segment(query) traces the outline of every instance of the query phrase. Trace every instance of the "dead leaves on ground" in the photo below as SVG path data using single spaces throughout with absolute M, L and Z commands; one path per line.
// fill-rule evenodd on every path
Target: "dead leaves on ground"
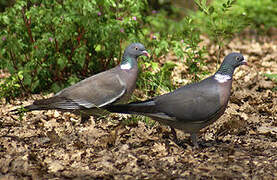
M 231 98 L 225 114 L 216 122 L 202 131 L 200 138 L 205 147 L 195 151 L 188 142 L 188 135 L 178 131 L 178 138 L 185 144 L 181 147 L 172 142 L 172 136 L 168 127 L 162 126 L 157 123 L 153 126 L 148 126 L 143 122 L 126 126 L 121 121 L 124 117 L 112 114 L 106 119 L 95 120 L 92 118 L 88 124 L 80 124 L 80 119 L 73 114 L 50 111 L 28 113 L 19 120 L 18 116 L 11 115 L 8 111 L 21 104 L 28 105 L 32 100 L 23 101 L 19 99 L 11 104 L 2 104 L 0 111 L 0 179 L 27 179 L 31 178 L 38 179 L 66 179 L 70 178 L 83 179 L 165 179 L 169 178 L 176 179 L 261 179 L 273 179 L 277 177 L 277 92 L 272 90 L 277 84 L 263 75 L 265 73 L 277 74 L 277 45 L 276 40 L 257 42 L 254 38 L 244 39 L 238 36 L 223 50 L 223 56 L 232 51 L 238 51 L 244 54 L 249 63 L 249 67 L 241 67 L 235 72 Z M 173 80 L 176 84 L 185 84 L 191 78 L 186 73 L 186 68 L 180 63 L 175 69 Z M 215 72 L 216 47 L 211 44 L 209 50 L 208 66 L 204 68 L 210 72 Z M 185 80 L 180 81 L 181 74 L 185 75 Z

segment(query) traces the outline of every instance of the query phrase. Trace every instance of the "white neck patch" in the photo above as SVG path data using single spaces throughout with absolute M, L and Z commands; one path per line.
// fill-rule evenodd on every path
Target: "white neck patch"
M 123 63 L 125 64 L 121 64 L 120 67 L 121 69 L 130 70 L 132 68 L 130 63 Z
M 216 80 L 220 83 L 224 83 L 231 79 L 231 77 L 229 75 L 215 74 L 214 79 Z

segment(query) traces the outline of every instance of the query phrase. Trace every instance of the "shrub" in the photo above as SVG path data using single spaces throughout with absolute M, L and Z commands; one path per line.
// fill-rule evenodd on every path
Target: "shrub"
M 239 32 L 246 27 L 247 23 L 247 19 L 242 8 L 237 5 L 236 0 L 224 0 L 214 1 L 213 0 L 211 4 L 207 4 L 206 0 L 195 0 L 196 3 L 200 11 L 198 11 L 192 15 L 198 24 L 198 26 L 202 33 L 206 33 L 211 39 L 218 43 L 219 43 L 225 40 L 233 37 L 233 35 Z
M 13 98 L 17 96 L 22 93 L 21 92 L 20 89 L 23 77 L 23 73 L 24 72 L 20 71 L 15 75 L 17 76 L 11 76 L 2 81 L 0 81 L 0 97 L 5 97 L 6 101 L 7 102 L 8 102 Z
M 171 79 L 171 75 L 172 71 L 175 66 L 175 62 L 168 61 L 160 67 L 159 63 L 155 62 L 151 61 L 153 62 L 145 62 L 144 65 L 145 66 L 144 71 L 139 71 L 141 72 L 140 79 L 137 84 L 140 89 L 144 89 L 145 92 L 147 96 L 153 96 L 163 94 L 166 92 L 172 91 L 174 88 L 170 79 Z
M 269 28 L 273 27 L 277 27 L 277 4 L 276 0 L 237 0 L 237 4 L 242 10 L 243 8 L 243 12 L 252 26 L 252 27 L 260 32 L 266 32 Z
M 190 12 L 193 17 L 198 23 L 202 33 L 206 33 L 209 37 L 219 43 L 225 40 L 233 37 L 233 35 L 241 31 L 246 27 L 249 26 L 253 29 L 259 32 L 266 32 L 269 28 L 273 27 L 277 27 L 277 4 L 275 0 L 262 0 L 264 1 L 256 0 L 215 0 L 210 2 L 212 3 L 207 4 L 206 0 L 195 0 L 196 3 L 200 11 Z
M 197 54 L 197 45 L 200 40 L 198 31 L 192 32 L 196 29 L 191 27 L 191 21 L 176 22 L 169 19 L 164 11 L 157 13 L 149 9 L 146 1 L 135 2 L 130 0 L 120 2 L 116 1 L 96 1 L 82 0 L 77 2 L 71 0 L 63 1 L 54 0 L 50 1 L 43 0 L 39 1 L 34 0 L 28 1 L 18 0 L 13 6 L 0 15 L 0 25 L 4 29 L 0 34 L 1 39 L 0 44 L 1 48 L 0 55 L 1 60 L 0 68 L 7 69 L 11 74 L 11 78 L 6 80 L 19 79 L 19 86 L 14 86 L 17 95 L 25 91 L 36 93 L 47 90 L 56 92 L 65 87 L 75 83 L 83 78 L 110 68 L 118 63 L 123 51 L 122 47 L 131 42 L 138 41 L 142 42 L 153 55 L 150 63 L 146 63 L 146 69 L 156 68 L 158 74 L 145 72 L 141 73 L 141 79 L 137 82 L 142 89 L 149 89 L 148 85 L 142 81 L 146 79 L 153 82 L 150 89 L 155 89 L 162 88 L 168 90 L 173 89 L 170 82 L 171 70 L 174 65 L 171 63 L 166 63 L 164 67 L 160 67 L 155 60 L 166 54 L 171 50 L 180 58 L 188 57 L 186 62 L 191 67 L 195 66 L 194 56 L 192 52 Z M 22 73 L 23 78 L 18 78 L 18 72 Z M 197 68 L 194 68 L 193 73 L 199 72 Z M 184 51 L 184 45 L 189 52 Z M 0 91 L 5 89 L 3 85 Z
M 23 78 L 19 90 L 28 89 L 34 93 L 44 90 L 50 90 L 56 92 L 62 88 L 71 84 L 75 83 L 85 76 L 97 73 L 113 66 L 119 62 L 115 57 L 120 58 L 121 55 L 123 42 L 126 43 L 137 40 L 140 32 L 140 23 L 143 18 L 141 12 L 146 8 L 146 1 L 135 2 L 131 0 L 121 1 L 92 1 L 86 0 L 74 1 L 70 0 L 64 1 L 53 0 L 49 1 L 45 0 L 29 0 L 31 1 L 18 0 L 11 8 L 7 8 L 6 11 L 0 14 L 0 25 L 3 29 L 0 33 L 0 59 L 1 57 L 0 68 L 7 68 L 12 75 L 11 79 L 18 79 L 18 72 L 22 72 Z
M 151 35 L 151 41 L 148 41 L 147 47 L 151 47 L 154 55 L 154 59 L 157 59 L 161 56 L 166 54 L 170 51 L 174 53 L 177 56 L 178 60 L 184 63 L 188 66 L 188 73 L 194 75 L 192 81 L 198 80 L 202 73 L 200 68 L 204 63 L 204 58 L 205 48 L 200 48 L 199 44 L 201 41 L 200 36 L 200 32 L 195 25 L 194 21 L 188 16 L 179 21 L 174 20 L 174 19 L 167 16 L 165 11 L 161 11 L 158 13 L 155 12 L 152 16 L 147 16 L 146 21 L 151 28 L 145 28 L 143 33 Z M 171 73 L 175 64 L 174 62 L 169 62 L 161 65 L 155 62 L 145 63 L 146 69 L 142 72 L 141 79 L 143 82 L 138 81 L 139 87 L 144 87 L 154 94 L 160 94 L 158 89 L 165 91 L 170 91 L 175 89 L 170 81 Z
M 199 11 L 190 13 L 192 17 L 195 21 L 198 27 L 201 32 L 201 34 L 205 34 L 219 46 L 217 57 L 217 64 L 219 64 L 220 57 L 222 48 L 235 34 L 241 31 L 249 24 L 244 12 L 243 9 L 236 4 L 236 0 L 225 0 L 213 1 L 208 5 L 206 0 L 195 0 L 196 5 L 197 4 Z

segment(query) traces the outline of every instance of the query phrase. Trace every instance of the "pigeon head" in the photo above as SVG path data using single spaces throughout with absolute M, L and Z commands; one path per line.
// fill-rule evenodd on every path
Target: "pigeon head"
M 220 67 L 216 74 L 227 75 L 231 77 L 232 76 L 235 69 L 241 65 L 247 65 L 247 63 L 242 54 L 238 53 L 230 53 L 224 58 L 223 62 Z
M 246 65 L 247 63 L 242 54 L 238 53 L 231 53 L 227 55 L 224 59 L 223 63 L 229 64 L 230 65 L 234 68 L 235 68 L 241 65 Z
M 126 47 L 126 48 L 124 52 L 120 66 L 122 70 L 123 69 L 128 70 L 133 68 L 136 67 L 137 69 L 137 61 L 136 61 L 139 56 L 144 55 L 148 57 L 150 56 L 148 52 L 146 50 L 144 46 L 140 43 L 133 43 Z
M 148 57 L 150 56 L 148 52 L 146 50 L 143 44 L 139 43 L 133 43 L 131 44 L 125 49 L 124 54 L 125 57 L 137 58 L 142 55 L 144 55 Z

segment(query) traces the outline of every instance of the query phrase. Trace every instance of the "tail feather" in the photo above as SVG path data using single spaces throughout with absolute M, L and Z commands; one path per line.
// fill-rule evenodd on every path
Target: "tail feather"
M 27 111 L 42 110 L 49 110 L 54 108 L 50 108 L 49 105 L 39 105 L 33 104 L 31 105 L 26 106 L 23 108 L 27 110 Z
M 32 105 L 25 106 L 22 108 L 18 108 L 11 111 L 12 112 L 16 113 L 14 114 L 19 114 L 23 109 L 24 107 L 24 111 L 28 111 L 41 110 L 48 110 L 59 109 L 58 105 L 59 101 L 62 101 L 63 99 L 59 97 L 55 97 L 56 96 L 46 99 L 35 100 Z
M 57 103 L 62 102 L 66 99 L 65 98 L 57 96 L 55 96 L 45 99 L 43 99 L 35 100 L 33 104 L 34 105 L 36 105 L 40 107 L 40 106 L 42 107 L 46 106 L 50 106 Z
M 29 111 L 40 110 L 47 110 L 58 109 L 58 108 L 57 104 L 61 102 L 62 100 L 63 102 L 63 99 L 59 97 L 55 96 L 53 97 L 52 97 L 45 99 L 35 100 L 33 103 L 33 104 L 26 106 L 24 108 Z
M 54 108 L 50 108 L 46 105 L 39 105 L 31 104 L 33 105 L 24 106 L 23 108 L 19 108 L 11 110 L 10 112 L 14 113 L 15 114 L 21 114 L 19 113 L 23 112 L 38 110 L 49 110 Z
M 112 105 L 107 107 L 106 110 L 110 111 L 111 112 L 117 113 L 130 114 L 141 114 L 139 115 L 154 113 L 156 112 L 156 106 L 154 101 L 152 100 L 146 100 L 148 101 L 136 102 L 135 102 L 127 104 Z

